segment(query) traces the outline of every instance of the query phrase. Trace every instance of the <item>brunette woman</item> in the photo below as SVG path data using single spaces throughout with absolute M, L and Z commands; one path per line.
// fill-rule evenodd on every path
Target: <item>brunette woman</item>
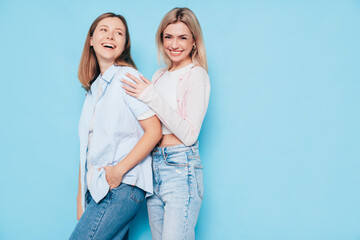
M 78 75 L 81 83 L 87 92 L 79 124 L 80 150 L 80 160 L 79 187 L 77 201 L 77 215 L 79 222 L 69 239 L 121 239 L 126 238 L 130 222 L 135 216 L 146 194 L 151 194 L 153 190 L 150 152 L 161 137 L 161 126 L 159 120 L 148 106 L 135 98 L 128 95 L 123 91 L 121 81 L 127 72 L 135 76 L 140 76 L 130 54 L 130 39 L 127 24 L 123 16 L 110 13 L 106 13 L 98 17 L 92 24 L 88 33 L 80 63 Z

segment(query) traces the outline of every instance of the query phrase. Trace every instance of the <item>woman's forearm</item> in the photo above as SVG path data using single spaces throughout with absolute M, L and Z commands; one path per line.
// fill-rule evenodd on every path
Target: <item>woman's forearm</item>
M 81 172 L 80 167 L 79 165 L 79 171 L 78 184 L 78 188 L 77 201 L 81 201 L 81 178 L 80 180 L 81 176 Z
M 179 139 L 187 146 L 189 146 L 195 143 L 199 135 L 202 123 L 205 116 L 209 99 L 210 85 L 196 86 L 189 93 L 186 100 L 187 102 L 185 111 L 187 112 L 186 117 L 182 116 L 176 109 L 172 109 L 169 104 L 156 89 L 154 85 L 150 85 L 140 96 L 139 99 L 148 105 L 157 115 L 163 124 Z
M 161 129 L 161 125 L 159 119 L 155 116 L 144 120 L 139 121 L 141 126 L 144 130 L 144 134 L 138 142 L 125 158 L 122 160 L 115 166 L 119 174 L 123 175 L 125 174 L 142 161 L 145 157 L 149 155 L 149 154 L 162 137 Z
M 82 203 L 81 194 L 81 176 L 80 165 L 79 167 L 79 175 L 78 186 L 77 203 L 77 219 L 78 221 L 81 217 L 83 213 Z

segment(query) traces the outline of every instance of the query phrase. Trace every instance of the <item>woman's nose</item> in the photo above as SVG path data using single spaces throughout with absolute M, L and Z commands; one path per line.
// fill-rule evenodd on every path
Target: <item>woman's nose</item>
M 114 40 L 114 34 L 110 32 L 108 32 L 107 39 Z
M 171 48 L 175 49 L 178 48 L 178 43 L 176 39 L 173 39 L 171 42 L 171 46 L 170 44 Z

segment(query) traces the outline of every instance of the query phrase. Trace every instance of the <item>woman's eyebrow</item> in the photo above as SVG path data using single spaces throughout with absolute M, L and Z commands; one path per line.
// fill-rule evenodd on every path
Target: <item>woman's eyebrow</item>
M 99 25 L 99 27 L 105 27 L 109 28 L 109 26 L 107 25 Z M 119 28 L 115 28 L 115 30 L 120 30 L 124 32 L 124 29 L 117 27 Z
M 182 35 L 178 35 L 178 37 L 189 37 L 189 35 L 187 34 L 180 34 Z M 164 33 L 164 36 L 173 36 L 173 35 L 168 33 Z
M 125 30 L 121 28 L 115 28 L 115 30 L 122 30 L 120 31 L 125 32 Z

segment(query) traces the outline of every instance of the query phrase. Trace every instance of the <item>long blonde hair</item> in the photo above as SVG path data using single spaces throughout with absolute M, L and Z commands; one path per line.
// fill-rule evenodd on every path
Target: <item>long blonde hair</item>
M 193 63 L 198 65 L 202 67 L 207 70 L 208 68 L 204 41 L 200 25 L 197 18 L 193 12 L 188 8 L 174 8 L 165 15 L 162 20 L 158 28 L 156 35 L 156 41 L 158 52 L 158 59 L 162 58 L 168 69 L 172 68 L 172 62 L 170 58 L 166 54 L 163 49 L 163 33 L 165 29 L 168 25 L 173 24 L 178 22 L 182 22 L 186 24 L 193 36 L 195 43 L 195 48 L 191 51 L 190 56 Z
M 78 78 L 82 85 L 85 90 L 89 91 L 90 87 L 92 83 L 97 77 L 100 73 L 100 68 L 96 56 L 95 52 L 92 46 L 90 46 L 90 38 L 92 37 L 95 30 L 100 21 L 106 18 L 115 17 L 119 18 L 123 23 L 125 27 L 126 31 L 126 38 L 124 50 L 120 56 L 115 60 L 115 64 L 118 65 L 130 66 L 136 69 L 136 65 L 132 59 L 130 51 L 130 37 L 128 28 L 127 23 L 125 19 L 122 15 L 118 15 L 113 13 L 105 13 L 96 18 L 92 24 L 88 32 L 80 61 L 78 72 Z

